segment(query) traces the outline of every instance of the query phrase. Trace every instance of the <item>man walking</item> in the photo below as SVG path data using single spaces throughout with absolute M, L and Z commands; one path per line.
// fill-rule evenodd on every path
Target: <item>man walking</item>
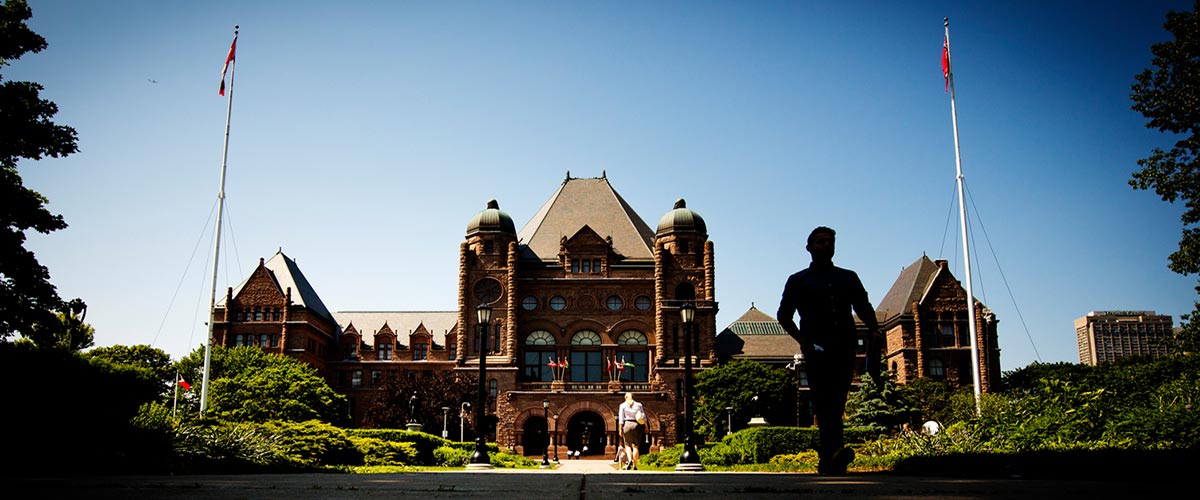
M 867 294 L 856 273 L 834 266 L 832 262 L 835 248 L 835 230 L 822 226 L 813 230 L 808 237 L 806 248 L 813 258 L 809 267 L 790 276 L 785 286 L 776 318 L 788 334 L 798 341 L 807 363 L 808 379 L 820 436 L 818 473 L 842 475 L 854 457 L 853 451 L 843 446 L 843 414 L 854 371 L 857 345 L 853 311 L 868 328 L 867 371 L 876 373 L 879 359 L 872 359 L 872 344 L 878 345 L 878 324 Z M 801 318 L 799 328 L 793 318 L 797 312 Z

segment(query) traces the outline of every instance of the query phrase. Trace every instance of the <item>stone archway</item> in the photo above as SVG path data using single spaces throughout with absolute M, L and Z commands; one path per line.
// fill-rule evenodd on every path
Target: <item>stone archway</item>
M 591 456 L 602 455 L 606 454 L 607 438 L 607 423 L 604 418 L 597 413 L 585 410 L 574 413 L 567 422 L 566 437 L 565 442 L 567 449 L 573 452 L 579 452 L 581 458 Z
M 522 427 L 522 432 L 520 444 L 524 455 L 529 456 L 541 456 L 543 452 L 549 445 L 549 429 L 548 422 L 543 418 L 539 416 L 527 418 Z

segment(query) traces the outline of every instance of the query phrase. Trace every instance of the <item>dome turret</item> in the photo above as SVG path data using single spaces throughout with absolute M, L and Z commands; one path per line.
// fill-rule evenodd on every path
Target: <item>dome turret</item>
M 499 209 L 498 202 L 493 199 L 488 201 L 486 209 L 476 214 L 469 222 L 467 228 L 467 237 L 480 232 L 497 232 L 509 234 L 515 236 L 516 232 L 514 223 L 511 217 L 506 213 Z
M 696 212 L 687 208 L 685 200 L 681 198 L 674 204 L 674 209 L 663 215 L 659 222 L 656 233 L 657 235 L 661 235 L 674 232 L 676 233 L 685 232 L 698 233 L 702 235 L 707 235 L 707 230 L 706 225 L 702 217 Z

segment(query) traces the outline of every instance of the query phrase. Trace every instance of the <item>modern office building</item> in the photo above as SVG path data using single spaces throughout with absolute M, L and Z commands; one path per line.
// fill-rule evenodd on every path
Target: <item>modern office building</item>
M 1094 365 L 1134 356 L 1162 357 L 1169 353 L 1168 345 L 1173 333 L 1173 321 L 1170 315 L 1159 315 L 1152 311 L 1117 311 L 1093 311 L 1074 321 L 1080 363 Z

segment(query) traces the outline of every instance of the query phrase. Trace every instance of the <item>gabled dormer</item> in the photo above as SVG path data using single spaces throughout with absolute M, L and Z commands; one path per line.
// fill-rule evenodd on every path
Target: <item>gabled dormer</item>
M 377 359 L 381 361 L 387 361 L 393 359 L 393 354 L 396 342 L 396 335 L 386 321 L 384 325 L 376 332 L 373 339 L 375 348 L 377 352 Z
M 619 258 L 613 249 L 611 236 L 602 237 L 588 225 L 584 224 L 571 238 L 563 237 L 560 242 L 559 262 L 565 272 L 570 276 L 592 277 L 607 276 L 610 263 Z
M 410 349 L 413 361 L 429 360 L 429 353 L 432 346 L 432 334 L 422 321 L 410 334 Z
M 341 359 L 359 359 L 359 348 L 362 344 L 361 340 L 362 336 L 351 322 L 344 330 L 339 338 L 339 344 Z

